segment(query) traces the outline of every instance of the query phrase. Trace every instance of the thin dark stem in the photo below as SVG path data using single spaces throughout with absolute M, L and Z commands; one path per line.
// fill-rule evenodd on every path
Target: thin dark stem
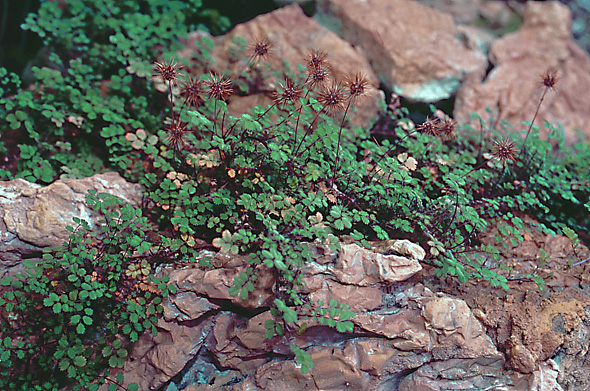
M 173 122 L 174 122 L 174 107 L 172 91 L 172 83 L 173 82 L 169 81 L 169 97 L 171 109 L 171 113 Z
M 526 136 L 522 145 L 518 158 L 520 158 L 520 157 L 523 152 L 525 148 L 526 143 L 533 126 L 535 120 L 537 116 L 545 96 L 548 89 L 548 87 L 545 87 L 537 108 L 530 125 L 529 126 Z
M 214 136 L 218 135 L 217 134 L 217 99 L 215 99 L 214 106 L 213 120 L 214 122 Z
M 570 268 L 572 268 L 576 266 L 578 266 L 587 262 L 590 261 L 590 257 L 584 259 L 583 260 L 571 265 Z
M 295 150 L 293 154 L 295 156 L 297 156 L 297 152 L 298 152 L 305 139 L 310 132 L 310 130 L 312 130 L 315 123 L 319 117 L 319 115 L 325 111 L 325 107 L 323 107 L 316 115 L 312 122 L 309 126 L 307 130 L 302 139 Z
M 298 113 L 294 134 L 294 138 L 293 145 L 294 145 L 297 143 L 298 127 L 300 119 L 303 109 L 303 103 L 300 108 L 299 106 Z M 309 95 L 310 91 L 308 90 L 305 95 L 304 98 L 305 101 Z M 307 84 L 307 79 L 306 82 Z
M 348 111 L 351 105 L 352 100 L 351 98 L 348 102 L 348 103 L 342 118 L 339 130 L 338 140 L 336 152 L 336 158 L 334 164 L 333 172 L 330 187 L 332 187 L 334 183 L 338 166 L 339 160 L 339 152 L 341 141 L 341 137 L 345 119 Z
M 457 190 L 456 194 L 456 198 L 455 207 L 453 215 L 450 220 L 446 227 L 442 230 L 442 232 L 446 232 L 449 228 L 455 219 L 458 208 L 459 195 Z

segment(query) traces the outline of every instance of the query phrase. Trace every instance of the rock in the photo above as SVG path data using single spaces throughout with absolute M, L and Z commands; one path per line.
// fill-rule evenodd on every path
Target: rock
M 526 2 L 523 25 L 517 32 L 504 36 L 493 43 L 490 50 L 490 60 L 495 66 L 484 80 L 474 75 L 458 90 L 454 115 L 457 121 L 480 126 L 471 119 L 472 112 L 478 112 L 486 121 L 491 114 L 486 113 L 486 107 L 491 108 L 495 121 L 506 120 L 517 129 L 522 129 L 521 121 L 531 121 L 544 91 L 541 76 L 551 70 L 557 71 L 558 79 L 556 91 L 548 89 L 535 122 L 541 129 L 541 135 L 548 135 L 548 129 L 542 125 L 546 121 L 552 124 L 560 123 L 565 131 L 566 142 L 571 145 L 576 141 L 575 130 L 580 129 L 587 138 L 590 132 L 587 125 L 590 121 L 590 114 L 586 103 L 590 98 L 590 61 L 587 55 L 574 41 L 571 34 L 571 13 L 567 7 L 555 1 L 546 2 Z
M 444 1 L 436 0 L 417 0 L 421 3 L 432 8 L 434 8 L 442 12 L 452 15 L 454 20 L 458 23 L 474 23 L 480 16 L 481 0 L 448 0 Z
M 252 45 L 255 39 L 265 37 L 271 40 L 273 44 L 270 54 L 265 60 L 273 71 L 284 72 L 284 67 L 287 63 L 291 71 L 297 74 L 298 64 L 305 64 L 305 57 L 313 51 L 320 49 L 326 52 L 331 66 L 331 71 L 336 80 L 343 81 L 346 76 L 353 76 L 359 71 L 367 78 L 372 89 L 356 103 L 357 115 L 350 121 L 354 125 L 368 127 L 374 122 L 377 116 L 379 104 L 384 101 L 384 95 L 378 88 L 379 82 L 370 65 L 361 52 L 329 30 L 319 25 L 315 19 L 306 16 L 298 4 L 292 4 L 269 13 L 261 15 L 245 23 L 239 24 L 227 34 L 214 38 L 215 47 L 211 54 L 215 63 L 209 65 L 218 73 L 230 69 L 238 74 L 248 68 L 247 61 L 237 61 L 230 56 L 236 51 L 235 38 L 240 37 Z M 260 87 L 264 92 L 244 97 L 233 95 L 228 106 L 230 113 L 237 115 L 247 112 L 256 104 L 267 105 L 271 103 L 271 92 L 277 88 L 282 79 L 277 80 L 275 76 L 269 75 L 265 80 L 265 85 Z M 189 36 L 188 45 L 180 54 L 190 58 L 191 54 L 199 50 L 194 41 L 200 33 Z M 245 51 L 241 56 L 247 60 L 252 55 Z
M 428 349 L 431 339 L 429 331 L 425 328 L 424 319 L 420 317 L 420 311 L 415 309 L 392 313 L 381 313 L 357 314 L 353 322 L 361 328 L 371 332 L 393 340 L 392 345 L 396 348 L 403 351 L 410 351 L 414 350 L 421 351 Z
M 266 332 L 264 328 L 264 320 L 269 319 L 268 315 L 265 315 L 252 322 L 247 322 L 242 326 L 242 321 L 236 314 L 229 312 L 222 312 L 216 319 L 213 329 L 207 340 L 206 346 L 219 363 L 222 368 L 228 368 L 235 369 L 245 374 L 252 372 L 257 368 L 266 363 L 268 359 L 265 354 L 264 348 L 269 346 L 269 341 L 260 345 L 252 351 L 246 346 L 244 346 L 244 341 L 249 346 L 255 340 L 262 341 Z M 271 346 L 268 351 L 273 351 Z M 259 320 L 263 320 L 261 324 Z
M 403 390 L 428 389 L 445 390 L 458 383 L 462 383 L 465 389 L 484 389 L 494 384 L 507 381 L 510 377 L 502 371 L 504 361 L 503 354 L 498 351 L 463 301 L 442 295 L 434 295 L 427 290 L 410 287 L 402 292 L 404 296 L 411 297 L 409 309 L 402 305 L 376 312 L 358 314 L 354 321 L 362 330 L 371 331 L 376 337 L 365 336 L 328 342 L 318 334 L 309 339 L 300 338 L 297 343 L 311 355 L 315 368 L 303 376 L 294 361 L 270 362 L 261 366 L 250 379 L 247 387 L 234 389 L 291 390 L 309 389 L 316 390 L 375 390 L 396 389 Z M 416 385 L 437 382 L 439 388 L 421 388 Z
M 367 287 L 352 285 L 341 284 L 330 279 L 327 279 L 325 275 L 319 274 L 305 280 L 310 287 L 310 281 L 317 280 L 320 285 L 316 285 L 317 289 L 312 291 L 309 295 L 310 300 L 315 302 L 320 301 L 328 304 L 331 300 L 335 300 L 339 303 L 345 303 L 350 306 L 350 310 L 356 312 L 370 311 L 382 306 L 382 295 L 380 287 Z
M 140 390 L 156 390 L 182 370 L 186 363 L 195 356 L 210 333 L 213 325 L 213 319 L 210 318 L 196 325 L 185 325 L 160 319 L 158 323 L 158 335 L 154 337 L 151 333 L 145 333 L 133 345 L 129 358 L 125 363 L 123 369 L 110 370 L 114 379 L 119 372 L 124 374 L 124 384 L 137 383 Z M 109 384 L 105 384 L 99 391 L 106 391 Z
M 490 358 L 480 358 L 473 359 L 452 359 L 441 361 L 436 361 L 422 366 L 402 380 L 397 390 L 402 391 L 426 390 L 431 391 L 462 390 L 489 390 L 494 389 L 513 390 L 518 390 L 514 388 L 503 388 L 506 384 L 510 384 L 510 377 L 506 375 L 502 375 L 503 361 L 500 357 Z
M 179 322 L 185 321 L 196 320 L 202 315 L 212 310 L 215 310 L 221 308 L 217 305 L 212 303 L 207 299 L 199 296 L 194 292 L 190 291 L 185 291 L 168 298 L 168 305 L 164 306 L 164 311 L 163 315 L 165 320 L 170 321 L 174 319 Z
M 448 98 L 454 94 L 468 73 L 483 77 L 488 61 L 480 50 L 467 48 L 457 37 L 457 29 L 450 15 L 433 9 L 412 0 L 324 0 L 319 5 L 320 13 L 318 17 L 324 25 L 328 25 L 347 41 L 362 49 L 382 82 L 399 95 L 414 101 L 433 102 Z
M 412 259 L 417 260 L 423 260 L 426 254 L 424 250 L 418 245 L 407 240 L 400 240 L 394 239 L 385 241 L 371 242 L 371 249 L 379 252 L 385 254 L 392 253 L 396 253 L 402 255 L 409 255 Z
M 422 269 L 419 263 L 416 259 L 410 259 L 395 255 L 385 255 L 363 248 L 354 243 L 342 245 L 338 259 L 332 270 L 333 275 L 338 282 L 345 284 L 351 284 L 361 286 L 369 286 L 377 284 L 384 284 L 406 280 Z
M 97 222 L 98 214 L 94 213 L 85 203 L 85 198 L 89 190 L 93 189 L 100 193 L 108 193 L 119 197 L 131 205 L 138 206 L 141 200 L 142 192 L 139 185 L 126 182 L 118 173 L 110 172 L 83 179 L 62 179 L 44 187 L 29 182 L 22 179 L 0 182 L 0 277 L 7 274 L 13 275 L 24 270 L 20 265 L 22 258 L 38 256 L 44 247 L 60 245 L 69 239 L 70 232 L 65 228 L 76 224 L 71 220 L 76 217 L 88 221 L 92 228 Z
M 235 260 L 227 260 L 233 257 L 222 253 L 202 252 L 202 256 L 209 256 L 214 264 L 226 264 L 214 269 L 195 264 L 184 268 L 169 268 L 167 272 L 171 283 L 178 287 L 178 292 L 171 300 L 177 307 L 179 303 L 179 294 L 191 292 L 197 297 L 216 300 L 228 300 L 243 308 L 253 309 L 269 305 L 273 299 L 273 289 L 275 281 L 272 273 L 260 272 L 259 277 L 254 284 L 257 295 L 251 294 L 244 300 L 239 297 L 232 297 L 229 293 L 229 289 L 233 284 L 233 280 L 240 272 L 244 271 L 247 263 L 247 256 L 233 256 Z M 175 316 L 179 310 L 184 314 L 193 313 L 199 314 L 205 307 L 210 307 L 210 304 L 205 304 L 201 302 L 196 309 L 189 306 L 176 309 L 171 308 L 169 317 Z
M 503 389 L 516 391 L 560 389 L 557 381 L 566 382 L 565 374 L 584 361 L 590 335 L 587 331 L 587 299 L 569 297 L 566 293 L 547 302 L 532 294 L 524 299 L 516 294 L 506 296 L 506 306 L 494 312 L 477 305 L 477 318 L 465 301 L 442 293 L 434 293 L 423 285 L 404 281 L 382 281 L 377 264 L 388 257 L 402 258 L 417 263 L 416 259 L 386 254 L 394 249 L 421 257 L 419 246 L 405 241 L 377 242 L 375 248 L 386 253 L 363 249 L 351 243 L 342 243 L 338 257 L 325 246 L 315 243 L 309 246 L 317 258 L 301 271 L 307 287 L 301 292 L 312 300 L 328 302 L 331 298 L 351 305 L 356 315 L 353 333 L 340 333 L 300 314 L 298 326 L 307 325 L 297 333 L 297 326 L 288 326 L 288 338 L 276 336 L 266 340 L 266 322 L 274 318 L 267 309 L 271 290 L 258 289 L 262 298 L 252 297 L 247 304 L 226 294 L 227 286 L 246 261 L 244 257 L 202 251 L 216 268 L 206 269 L 196 264 L 178 270 L 163 268 L 158 272 L 168 274 L 179 290 L 164 303 L 166 316 L 158 325 L 162 333 L 154 338 L 145 334 L 134 346 L 130 362 L 125 365 L 125 380 L 140 382 L 140 389 L 156 389 L 173 377 L 181 378 L 186 389 L 223 389 L 238 391 L 265 390 L 395 390 Z M 311 355 L 315 366 L 308 374 L 302 374 L 299 365 L 292 359 L 289 343 L 293 343 Z M 194 364 L 206 356 L 226 372 L 215 372 L 210 368 L 201 374 Z M 218 386 L 210 388 L 204 384 L 198 386 L 185 379 L 190 371 L 192 379 L 206 378 Z M 481 322 L 505 332 L 505 337 L 492 333 L 494 340 L 488 336 Z M 235 305 L 254 311 L 248 318 L 235 313 Z M 494 341 L 503 348 L 510 360 L 509 366 L 504 368 L 504 355 L 494 346 Z M 486 294 L 479 299 L 501 299 L 493 294 Z M 576 375 L 578 380 L 587 375 L 587 371 Z M 258 281 L 265 279 L 261 270 Z M 520 303 L 529 303 L 519 310 Z
M 557 381 L 558 375 L 559 374 L 558 365 L 551 359 L 541 364 L 538 370 L 534 372 L 534 376 L 530 391 L 562 391 L 564 390 L 561 386 Z

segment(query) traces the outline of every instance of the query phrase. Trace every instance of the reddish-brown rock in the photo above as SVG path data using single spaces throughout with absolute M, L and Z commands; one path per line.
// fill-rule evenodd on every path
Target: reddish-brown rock
M 45 247 L 60 245 L 68 240 L 70 233 L 65 227 L 75 225 L 72 219 L 76 217 L 88 221 L 91 227 L 95 226 L 100 216 L 86 205 L 85 198 L 89 190 L 95 190 L 99 193 L 108 193 L 119 197 L 131 205 L 138 206 L 141 200 L 142 194 L 140 185 L 128 183 L 118 173 L 110 172 L 82 179 L 62 179 L 44 187 L 21 179 L 0 182 L 0 277 L 6 273 L 14 274 L 22 270 L 20 264 L 23 257 L 40 251 Z
M 351 284 L 361 286 L 369 286 L 377 284 L 384 284 L 406 280 L 422 269 L 419 262 L 415 259 L 394 255 L 387 255 L 363 248 L 358 245 L 354 244 L 342 244 L 338 260 L 331 271 L 338 282 L 345 284 Z
M 467 48 L 457 37 L 456 25 L 450 15 L 431 8 L 412 0 L 323 0 L 320 6 L 322 23 L 329 25 L 348 41 L 362 50 L 370 61 L 379 78 L 398 94 L 409 99 L 424 102 L 433 102 L 448 98 L 453 95 L 467 74 L 476 74 L 482 77 L 488 64 L 484 54 L 477 49 Z
M 474 75 L 458 90 L 454 118 L 460 122 L 470 122 L 472 113 L 477 111 L 486 121 L 490 115 L 486 113 L 486 106 L 490 108 L 496 120 L 506 120 L 516 129 L 528 129 L 520 122 L 532 120 L 544 90 L 541 76 L 551 70 L 559 72 L 556 91 L 548 90 L 534 124 L 541 126 L 541 133 L 546 135 L 549 131 L 543 125 L 546 120 L 552 124 L 560 123 L 565 131 L 566 141 L 571 144 L 576 141 L 575 130 L 580 129 L 586 136 L 590 135 L 590 114 L 587 103 L 590 99 L 590 61 L 587 54 L 574 42 L 570 31 L 571 23 L 571 13 L 567 7 L 556 1 L 527 2 L 524 13 L 524 21 L 522 26 L 517 32 L 509 34 L 493 43 L 490 52 L 490 60 L 495 66 L 484 81 Z
M 270 55 L 263 60 L 270 65 L 270 69 L 279 73 L 286 72 L 285 63 L 293 74 L 299 74 L 298 66 L 305 63 L 305 59 L 311 52 L 319 49 L 327 53 L 333 76 L 337 81 L 344 81 L 346 76 L 353 76 L 360 71 L 367 79 L 371 88 L 367 95 L 358 100 L 355 105 L 357 109 L 356 117 L 349 115 L 352 124 L 366 127 L 374 122 L 379 110 L 379 106 L 384 100 L 384 95 L 378 88 L 379 82 L 369 63 L 359 50 L 326 28 L 318 24 L 316 20 L 305 15 L 299 5 L 293 4 L 259 16 L 236 26 L 227 34 L 214 38 L 215 47 L 212 53 L 214 64 L 209 64 L 215 71 L 220 72 L 229 69 L 238 74 L 248 69 L 248 61 L 252 55 L 250 51 L 244 51 L 235 59 L 236 46 L 235 39 L 239 38 L 244 40 L 250 45 L 254 44 L 256 39 L 267 38 L 273 42 Z M 278 83 L 283 81 L 265 71 L 264 86 L 259 88 L 264 91 L 246 97 L 232 96 L 228 106 L 230 113 L 236 115 L 248 112 L 255 104 L 268 105 L 272 102 L 271 92 L 277 89 Z M 187 47 L 180 54 L 189 58 L 198 49 L 193 42 L 202 33 L 195 33 L 189 38 Z M 299 80 L 300 85 L 306 80 Z
M 137 383 L 140 390 L 156 390 L 182 370 L 188 361 L 195 356 L 211 331 L 213 323 L 211 319 L 189 327 L 175 322 L 166 322 L 161 318 L 158 323 L 158 335 L 154 337 L 149 332 L 142 335 L 133 346 L 128 359 L 122 369 L 116 369 L 112 371 L 113 379 L 119 373 L 124 373 L 124 384 Z M 108 384 L 100 388 L 101 391 L 106 391 Z
M 254 283 L 256 295 L 251 294 L 244 300 L 239 297 L 234 297 L 229 294 L 229 289 L 233 284 L 234 278 L 244 269 L 247 262 L 247 257 L 241 256 L 232 256 L 220 253 L 207 253 L 215 264 L 226 264 L 217 268 L 209 268 L 200 266 L 196 264 L 193 266 L 171 270 L 169 275 L 170 283 L 175 284 L 178 288 L 180 292 L 193 292 L 197 296 L 212 299 L 216 299 L 229 300 L 242 307 L 247 308 L 258 308 L 270 304 L 273 298 L 274 276 L 270 273 L 260 273 L 259 277 Z M 189 312 L 194 312 L 197 310 L 188 308 L 181 311 L 185 313 Z M 178 299 L 174 298 L 174 304 L 178 305 Z M 176 311 L 171 310 L 171 315 Z

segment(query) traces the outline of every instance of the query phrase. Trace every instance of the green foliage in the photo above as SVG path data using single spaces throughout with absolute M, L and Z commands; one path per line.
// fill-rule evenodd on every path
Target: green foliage
M 180 47 L 179 38 L 186 37 L 190 22 L 202 17 L 201 0 L 135 0 L 115 1 L 69 0 L 65 2 L 43 2 L 37 14 L 30 14 L 22 26 L 44 38 L 45 60 L 31 69 L 34 80 L 34 89 L 23 88 L 17 74 L 6 75 L 6 70 L 0 67 L 0 116 L 8 120 L 0 124 L 0 138 L 16 140 L 15 147 L 0 149 L 0 154 L 8 158 L 9 163 L 0 168 L 0 180 L 22 178 L 34 182 L 49 183 L 59 177 L 86 177 L 108 168 L 119 170 L 132 178 L 144 170 L 134 158 L 134 148 L 124 134 L 140 129 L 156 129 L 163 103 L 149 80 L 152 74 L 152 62 L 161 50 L 177 51 Z M 218 23 L 226 24 L 225 18 L 218 19 Z M 14 131 L 18 131 L 20 136 L 14 137 Z M 99 156 L 108 156 L 104 162 Z
M 230 294 L 245 300 L 254 292 L 258 275 L 271 272 L 277 280 L 277 295 L 271 312 L 274 318 L 265 323 L 268 339 L 276 335 L 291 337 L 303 319 L 332 327 L 342 332 L 352 330 L 351 312 L 332 301 L 327 305 L 309 302 L 301 293 L 300 268 L 312 257 L 307 243 L 316 241 L 338 250 L 338 236 L 348 235 L 367 248 L 372 239 L 406 238 L 426 244 L 430 253 L 426 261 L 437 266 L 436 276 L 455 276 L 461 281 L 476 278 L 486 280 L 493 286 L 508 289 L 508 278 L 501 272 L 501 254 L 497 246 L 513 248 L 525 239 L 521 231 L 527 226 L 550 233 L 566 222 L 580 227 L 579 215 L 567 217 L 564 202 L 576 204 L 590 193 L 583 162 L 588 149 L 572 152 L 564 148 L 561 136 L 555 131 L 550 135 L 556 140 L 542 141 L 538 136 L 538 129 L 533 126 L 527 150 L 517 157 L 509 138 L 504 141 L 504 151 L 492 143 L 499 136 L 482 118 L 480 131 L 465 129 L 457 134 L 454 121 L 438 119 L 436 125 L 444 138 L 437 138 L 403 117 L 403 109 L 390 114 L 394 136 L 377 141 L 362 129 L 351 130 L 343 126 L 352 101 L 352 90 L 336 98 L 343 104 L 332 107 L 325 97 L 329 87 L 313 86 L 305 76 L 286 80 L 274 95 L 274 103 L 266 108 L 257 107 L 237 118 L 230 115 L 224 101 L 229 95 L 228 90 L 213 96 L 213 90 L 230 82 L 217 75 L 199 78 L 203 103 L 198 108 L 187 108 L 187 96 L 180 108 L 171 104 L 172 123 L 159 135 L 158 141 L 168 140 L 168 146 L 142 143 L 146 159 L 153 162 L 154 172 L 141 180 L 155 206 L 154 211 L 163 225 L 171 225 L 176 235 L 169 240 L 170 248 L 178 259 L 197 253 L 199 238 L 226 253 L 249 254 L 249 267 L 235 278 Z M 236 76 L 241 91 L 256 89 L 261 77 L 273 77 L 264 63 L 252 65 L 253 58 L 240 62 L 238 58 L 245 46 L 239 40 L 234 62 L 250 64 Z M 478 234 L 489 229 L 491 221 L 498 230 L 498 244 L 480 243 Z M 305 370 L 309 369 L 307 353 L 294 349 L 295 357 Z M 551 142 L 561 147 L 566 156 L 577 156 L 567 161 L 555 157 Z M 584 184 L 572 191 L 573 171 Z M 543 276 L 528 274 L 522 277 L 543 284 Z M 525 221 L 526 214 L 539 218 L 539 223 Z M 182 78 L 173 62 L 167 65 Z M 285 98 L 289 90 L 295 99 Z
M 406 109 L 395 108 L 384 120 L 391 136 L 378 138 L 346 122 L 364 91 L 363 79 L 331 87 L 313 78 L 314 65 L 292 69 L 272 70 L 261 55 L 245 55 L 246 41 L 236 38 L 227 73 L 188 78 L 173 61 L 156 64 L 162 80 L 158 89 L 148 82 L 157 45 L 173 50 L 189 19 L 199 15 L 200 1 L 108 1 L 70 0 L 63 10 L 57 2 L 45 2 L 37 16 L 30 15 L 24 27 L 45 37 L 50 62 L 32 69 L 37 82 L 33 90 L 22 89 L 18 77 L 0 69 L 0 112 L 7 120 L 0 128 L 1 136 L 18 134 L 16 147 L 0 143 L 0 152 L 19 162 L 0 169 L 0 179 L 22 178 L 47 183 L 61 177 L 87 176 L 108 167 L 121 170 L 144 185 L 150 221 L 143 212 L 105 194 L 90 194 L 87 203 L 105 217 L 92 231 L 87 221 L 77 220 L 68 244 L 45 252 L 42 263 L 23 262 L 31 269 L 26 276 L 1 281 L 5 288 L 0 304 L 9 316 L 2 325 L 0 348 L 0 387 L 7 390 L 81 388 L 95 389 L 106 381 L 115 390 L 123 380 L 111 377 L 109 369 L 122 367 L 130 345 L 145 332 L 155 333 L 154 323 L 162 309 L 160 300 L 175 289 L 151 275 L 157 260 L 184 261 L 195 258 L 205 245 L 224 253 L 247 255 L 248 264 L 235 278 L 229 294 L 245 301 L 255 292 L 260 276 L 271 273 L 275 281 L 273 303 L 265 325 L 268 339 L 279 336 L 289 341 L 294 356 L 303 373 L 313 369 L 312 357 L 293 342 L 309 325 L 326 325 L 341 333 L 354 331 L 353 313 L 344 303 L 312 301 L 303 293 L 302 267 L 314 257 L 309 245 L 325 246 L 337 253 L 343 235 L 368 248 L 371 240 L 409 239 L 428 248 L 426 261 L 436 266 L 436 276 L 486 280 L 491 286 L 509 289 L 501 253 L 522 243 L 525 228 L 550 233 L 563 231 L 577 248 L 580 239 L 576 233 L 590 225 L 588 213 L 571 212 L 590 208 L 589 147 L 565 148 L 560 130 L 549 126 L 549 140 L 539 138 L 539 128 L 525 122 L 527 129 L 517 133 L 505 126 L 501 133 L 480 117 L 480 129 L 459 129 L 456 123 L 437 114 L 431 126 L 413 124 Z M 238 117 L 229 114 L 226 102 L 231 94 L 266 90 L 264 79 L 283 77 L 269 107 L 256 107 Z M 197 57 L 206 64 L 213 43 L 204 39 Z M 495 228 L 497 243 L 482 242 L 481 233 Z M 511 278 L 527 278 L 543 286 L 543 276 L 535 272 Z M 510 140 L 526 140 L 526 149 L 518 150 Z M 201 266 L 211 266 L 210 259 L 200 259 Z M 157 224 L 160 235 L 155 234 L 146 236 Z M 500 134 L 509 138 L 494 145 Z
M 0 304 L 9 317 L 1 323 L 0 332 L 4 337 L 0 352 L 0 387 L 4 390 L 57 390 L 67 386 L 75 390 L 95 387 L 98 383 L 111 382 L 108 368 L 122 368 L 130 345 L 146 330 L 156 334 L 157 314 L 162 312 L 161 300 L 170 292 L 166 278 L 158 279 L 150 272 L 159 247 L 145 236 L 152 229 L 142 211 L 111 195 L 92 192 L 87 196 L 87 204 L 104 217 L 92 231 L 87 221 L 75 218 L 76 227 L 67 227 L 72 233 L 68 241 L 61 247 L 46 250 L 40 262 L 23 261 L 24 266 L 29 268 L 26 275 L 19 279 L 5 278 L 0 283 L 5 288 Z

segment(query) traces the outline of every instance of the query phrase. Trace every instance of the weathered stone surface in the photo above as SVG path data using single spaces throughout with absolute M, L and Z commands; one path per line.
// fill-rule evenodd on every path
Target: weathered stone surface
M 448 98 L 453 95 L 467 74 L 475 74 L 482 78 L 488 63 L 485 55 L 478 50 L 468 48 L 456 37 L 457 31 L 451 15 L 430 8 L 413 0 L 323 0 L 320 6 L 321 13 L 320 20 L 336 31 L 349 42 L 362 49 L 372 65 L 379 78 L 398 94 L 409 99 L 424 102 L 433 102 Z
M 180 322 L 190 320 L 196 320 L 202 315 L 212 310 L 217 310 L 219 306 L 210 302 L 208 299 L 197 296 L 196 292 L 189 291 L 185 291 L 167 298 L 169 304 L 165 306 L 163 315 L 165 320 L 170 321 L 174 319 Z
M 186 363 L 195 356 L 210 333 L 213 326 L 213 319 L 209 319 L 196 325 L 187 325 L 170 322 L 160 319 L 158 323 L 158 334 L 155 338 L 149 332 L 142 335 L 138 341 L 134 344 L 129 357 L 122 370 L 112 371 L 113 378 L 121 371 L 124 375 L 124 384 L 137 383 L 140 390 L 156 390 L 182 370 Z M 108 385 L 101 387 L 100 391 L 106 391 Z
M 393 239 L 391 240 L 370 242 L 372 250 L 385 254 L 392 253 L 396 253 L 402 255 L 407 255 L 416 260 L 423 260 L 426 254 L 424 250 L 417 244 L 413 243 L 406 239 L 402 240 Z
M 365 287 L 354 285 L 345 285 L 326 278 L 324 274 L 319 274 L 306 279 L 309 288 L 312 283 L 313 288 L 309 296 L 310 300 L 316 302 L 320 300 L 325 303 L 329 303 L 332 299 L 340 303 L 345 303 L 350 306 L 350 310 L 356 312 L 372 311 L 382 305 L 382 293 L 380 287 Z M 316 281 L 319 285 L 315 285 Z
M 236 315 L 230 312 L 223 312 L 217 317 L 211 333 L 207 341 L 207 347 L 215 356 L 217 360 L 223 368 L 230 368 L 238 370 L 243 373 L 247 373 L 251 372 L 268 361 L 261 349 L 268 345 L 268 342 L 262 345 L 252 351 L 247 347 L 243 345 L 243 341 L 250 343 L 255 339 L 261 341 L 259 333 L 263 333 L 260 326 L 255 322 L 241 326 L 242 320 Z M 242 339 L 236 338 L 239 333 Z M 242 328 L 246 330 L 239 330 Z
M 298 64 L 305 64 L 305 58 L 310 52 L 320 49 L 327 53 L 333 76 L 336 80 L 343 81 L 346 76 L 353 76 L 358 72 L 364 74 L 372 88 L 367 95 L 354 104 L 358 110 L 350 123 L 365 127 L 373 123 L 377 116 L 379 103 L 384 101 L 384 95 L 378 88 L 379 82 L 370 65 L 361 52 L 329 30 L 319 25 L 315 19 L 306 16 L 298 4 L 292 4 L 238 25 L 227 34 L 214 38 L 215 48 L 212 53 L 215 63 L 210 65 L 215 71 L 220 72 L 230 69 L 238 73 L 248 68 L 247 62 L 231 60 L 230 54 L 235 48 L 234 38 L 240 37 L 252 45 L 256 38 L 268 37 L 273 43 L 271 54 L 265 59 L 274 71 L 283 72 L 285 62 L 289 65 L 291 71 L 297 74 Z M 266 92 L 243 98 L 235 95 L 231 97 L 228 107 L 231 114 L 240 114 L 246 112 L 255 104 L 271 104 L 270 92 L 274 91 L 282 81 L 269 74 L 260 89 Z M 199 34 L 197 33 L 189 38 L 187 47 L 179 54 L 190 58 L 192 53 L 199 49 L 193 43 Z M 243 58 L 248 59 L 252 54 L 244 52 Z M 305 34 L 294 33 L 304 31 Z M 303 79 L 298 83 L 303 85 Z M 240 101 L 246 98 L 246 103 Z
M 385 255 L 363 248 L 354 243 L 342 245 L 338 260 L 334 266 L 332 271 L 336 280 L 344 284 L 351 284 L 361 286 L 369 286 L 377 284 L 384 284 L 393 282 L 404 281 L 422 269 L 419 263 L 416 259 L 411 259 L 395 255 Z
M 197 296 L 212 299 L 230 300 L 237 305 L 246 308 L 258 308 L 270 304 L 273 295 L 272 291 L 274 284 L 274 278 L 271 273 L 260 273 L 259 277 L 254 284 L 257 295 L 250 295 L 244 300 L 239 297 L 232 297 L 229 293 L 229 289 L 233 284 L 234 277 L 244 270 L 247 262 L 245 257 L 235 256 L 233 257 L 242 261 L 240 267 L 226 262 L 231 256 L 219 253 L 206 253 L 212 257 L 212 263 L 217 264 L 226 265 L 213 269 L 196 265 L 190 267 L 171 270 L 169 273 L 170 283 L 176 284 L 180 292 L 192 292 Z M 186 313 L 196 310 L 187 308 L 181 311 Z M 170 313 L 174 313 L 173 309 Z M 174 298 L 171 300 L 178 300 Z M 235 260 L 229 262 L 235 262 Z
M 450 359 L 442 361 L 435 361 L 422 366 L 408 376 L 406 376 L 396 389 L 400 391 L 413 391 L 417 390 L 432 391 L 455 390 L 469 390 L 502 389 L 517 390 L 513 388 L 494 388 L 497 387 L 503 387 L 510 383 L 510 378 L 507 376 L 497 376 L 501 373 L 503 366 L 503 361 L 500 354 L 492 358 L 460 359 Z
M 70 233 L 65 227 L 76 224 L 71 220 L 76 217 L 89 221 L 91 228 L 95 225 L 98 216 L 84 203 L 88 191 L 93 189 L 100 193 L 108 193 L 119 197 L 132 205 L 138 206 L 143 196 L 139 185 L 126 182 L 118 173 L 110 172 L 83 179 L 63 179 L 44 187 L 29 182 L 22 179 L 0 182 L 0 277 L 8 272 L 12 274 L 21 271 L 20 264 L 23 257 L 40 252 L 45 247 L 59 245 L 66 241 Z
M 470 23 L 476 21 L 480 16 L 481 0 L 448 0 L 444 1 L 436 0 L 417 0 L 421 3 L 432 8 L 434 8 L 442 12 L 452 15 L 455 21 L 461 23 Z
M 428 350 L 431 340 L 430 332 L 426 329 L 424 319 L 420 315 L 420 310 L 407 310 L 401 312 L 381 314 L 377 313 L 363 314 L 357 314 L 353 322 L 363 329 L 385 337 L 393 340 L 392 345 L 398 349 L 406 351 L 417 350 Z
M 570 145 L 576 141 L 574 129 L 580 129 L 586 136 L 590 135 L 590 114 L 586 103 L 590 98 L 590 61 L 587 54 L 575 43 L 571 35 L 571 13 L 567 7 L 555 1 L 546 2 L 526 2 L 523 25 L 517 32 L 507 35 L 493 43 L 490 50 L 490 60 L 495 67 L 483 81 L 475 75 L 462 85 L 457 95 L 454 117 L 459 122 L 471 122 L 471 114 L 477 111 L 485 120 L 490 116 L 485 112 L 486 106 L 491 109 L 495 117 L 507 121 L 517 129 L 522 128 L 521 121 L 531 121 L 544 91 L 541 76 L 550 70 L 558 71 L 557 91 L 548 90 L 546 94 L 535 123 L 541 127 L 542 134 L 547 134 L 548 130 L 542 125 L 546 121 L 553 124 L 560 123 L 565 131 L 566 140 Z

